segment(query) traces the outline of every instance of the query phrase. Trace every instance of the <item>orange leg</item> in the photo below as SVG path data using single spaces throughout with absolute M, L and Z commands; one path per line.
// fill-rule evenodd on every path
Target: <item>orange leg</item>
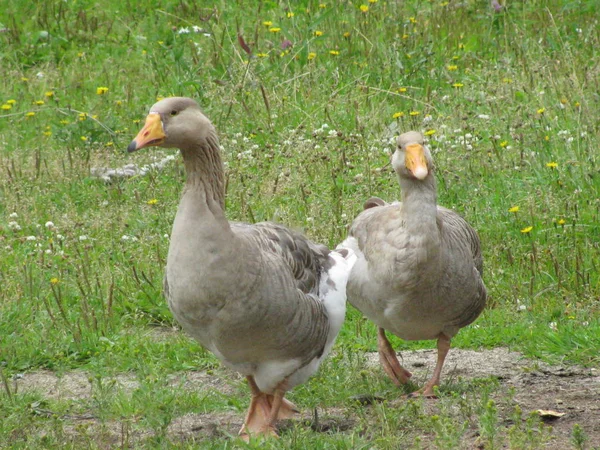
M 421 396 L 435 398 L 434 387 L 439 386 L 440 382 L 441 374 L 444 362 L 450 347 L 451 339 L 442 333 L 438 336 L 437 347 L 437 362 L 432 377 L 422 388 L 414 392 L 409 396 L 414 397 Z
M 266 394 L 261 392 L 252 376 L 247 376 L 248 383 L 252 393 L 252 400 L 242 427 L 239 434 L 245 441 L 249 441 L 250 435 L 260 435 L 277 437 L 275 426 L 278 419 L 291 418 L 293 414 L 299 412 L 293 403 L 283 398 L 286 391 L 287 379 L 280 383 L 275 390 L 273 395 Z
M 381 365 L 386 373 L 397 386 L 407 383 L 412 374 L 401 366 L 391 345 L 385 334 L 385 330 L 382 328 L 378 328 L 378 351 Z
M 247 442 L 250 434 L 255 435 L 266 434 L 271 413 L 271 403 L 267 395 L 259 390 L 253 377 L 251 376 L 246 376 L 252 395 L 251 402 L 243 425 L 238 434 Z

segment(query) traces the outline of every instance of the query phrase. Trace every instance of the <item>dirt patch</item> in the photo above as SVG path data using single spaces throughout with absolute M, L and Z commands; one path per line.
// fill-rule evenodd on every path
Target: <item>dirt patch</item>
M 510 415 L 515 403 L 521 407 L 524 417 L 536 410 L 552 410 L 565 415 L 549 422 L 550 445 L 544 448 L 571 448 L 571 436 L 574 424 L 579 424 L 587 436 L 589 449 L 600 445 L 600 374 L 597 369 L 572 366 L 554 366 L 525 358 L 521 354 L 502 348 L 483 351 L 455 349 L 448 354 L 442 379 L 442 387 L 446 392 L 464 381 L 468 383 L 476 379 L 497 378 L 499 386 L 491 395 L 498 405 L 500 420 L 505 425 L 510 422 Z M 117 422 L 100 422 L 91 414 L 61 417 L 65 423 L 64 430 L 75 443 L 96 439 L 109 447 L 126 443 L 133 445 L 154 435 L 155 431 L 141 427 L 135 418 Z M 17 375 L 12 381 L 15 392 L 36 391 L 46 398 L 82 402 L 88 400 L 94 391 L 94 384 L 87 372 L 75 371 L 57 375 L 49 370 Z M 187 414 L 174 418 L 165 431 L 172 441 L 200 441 L 211 438 L 224 439 L 236 436 L 242 424 L 244 415 L 230 410 L 204 414 Z M 360 421 L 351 408 L 334 408 L 326 410 L 303 410 L 298 418 L 280 423 L 281 433 L 300 424 L 317 432 L 342 433 L 354 430 Z M 209 373 L 197 371 L 174 374 L 168 377 L 169 385 L 191 391 L 216 390 L 226 395 L 236 395 L 243 380 L 240 376 L 225 369 L 217 369 Z M 413 373 L 412 382 L 421 386 L 430 376 L 435 363 L 436 350 L 421 350 L 401 353 L 401 363 Z M 122 392 L 131 392 L 141 386 L 134 375 L 120 374 L 106 381 Z M 377 354 L 368 354 L 367 365 L 373 371 L 380 370 Z M 426 400 L 423 405 L 427 414 L 437 414 L 438 402 Z M 477 448 L 477 435 L 470 432 L 466 437 L 465 448 Z M 389 406 L 405 401 L 400 395 Z M 370 404 L 382 399 L 376 398 L 371 402 L 366 402 L 363 408 L 371 408 Z
M 520 406 L 525 414 L 539 410 L 551 410 L 565 414 L 561 418 L 547 420 L 551 426 L 552 448 L 571 448 L 570 440 L 574 424 L 579 424 L 588 436 L 588 445 L 600 446 L 600 370 L 593 368 L 585 368 L 577 366 L 554 366 L 538 361 L 531 360 L 516 352 L 512 352 L 505 348 L 496 348 L 491 350 L 481 351 L 451 349 L 446 360 L 442 377 L 442 385 L 465 379 L 496 377 L 500 383 L 500 389 L 492 395 L 500 407 L 506 406 L 509 391 L 514 390 L 513 401 Z M 413 373 L 412 381 L 420 386 L 428 380 L 435 364 L 436 350 L 421 350 L 402 353 L 399 357 L 401 364 Z M 370 354 L 368 360 L 369 364 L 374 367 L 379 365 L 378 354 Z M 434 414 L 435 402 L 430 402 L 430 410 Z

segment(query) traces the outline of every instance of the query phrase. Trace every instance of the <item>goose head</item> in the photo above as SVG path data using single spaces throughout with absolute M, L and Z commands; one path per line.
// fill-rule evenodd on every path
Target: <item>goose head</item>
M 201 111 L 197 102 L 190 98 L 180 97 L 169 97 L 161 100 L 151 107 L 143 128 L 127 148 L 128 152 L 133 152 L 145 147 L 158 146 L 166 148 L 178 148 L 184 150 L 200 145 L 208 135 L 214 133 L 214 129 L 210 121 Z
M 431 172 L 433 167 L 433 161 L 429 149 L 424 145 L 422 133 L 410 131 L 400 135 L 397 140 L 397 148 L 392 158 L 392 165 L 397 174 L 401 177 L 420 180 L 424 180 Z

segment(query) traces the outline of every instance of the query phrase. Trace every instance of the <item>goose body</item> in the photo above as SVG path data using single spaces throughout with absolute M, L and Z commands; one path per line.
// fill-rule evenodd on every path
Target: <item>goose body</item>
M 347 285 L 348 300 L 379 327 L 378 335 L 380 359 L 387 374 L 398 384 L 405 383 L 412 374 L 401 367 L 385 335 L 385 329 L 405 340 L 438 339 L 438 362 L 432 378 L 419 393 L 433 397 L 433 387 L 438 385 L 444 360 L 450 346 L 450 339 L 463 327 L 474 321 L 485 307 L 486 291 L 482 278 L 482 261 L 479 238 L 475 230 L 458 214 L 438 205 L 432 158 L 419 133 L 409 131 L 398 138 L 398 148 L 393 157 L 392 164 L 400 180 L 403 201 L 389 204 L 378 198 L 371 198 L 365 204 L 365 210 L 357 216 L 352 225 L 348 237 L 339 247 L 352 249 L 358 257 Z
M 275 434 L 275 421 L 296 411 L 294 406 L 283 398 L 286 391 L 308 379 L 315 371 L 332 346 L 343 322 L 346 298 L 345 287 L 355 257 L 351 251 L 343 252 L 330 251 L 324 246 L 313 243 L 302 235 L 277 224 L 266 222 L 253 225 L 228 221 L 224 213 L 224 195 L 223 168 L 216 131 L 193 99 L 175 97 L 161 100 L 152 107 L 145 126 L 127 149 L 131 151 L 154 145 L 180 149 L 186 169 L 186 184 L 173 225 L 164 281 L 164 292 L 171 312 L 184 329 L 218 357 L 224 364 L 247 377 L 252 393 L 252 402 L 240 434 Z

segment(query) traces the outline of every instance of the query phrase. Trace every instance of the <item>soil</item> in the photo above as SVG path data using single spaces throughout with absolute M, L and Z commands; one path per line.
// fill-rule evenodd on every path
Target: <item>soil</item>
M 501 421 L 509 424 L 512 407 L 503 407 L 509 397 L 521 407 L 524 416 L 538 410 L 551 410 L 564 416 L 543 419 L 549 426 L 550 439 L 544 448 L 557 449 L 573 448 L 571 443 L 573 426 L 579 424 L 587 436 L 586 448 L 600 448 L 600 373 L 598 369 L 573 366 L 554 366 L 525 358 L 520 354 L 503 348 L 481 351 L 464 350 L 455 348 L 449 352 L 444 369 L 442 384 L 478 378 L 497 377 L 500 387 L 491 395 L 497 403 Z M 20 392 L 35 390 L 47 398 L 80 401 L 89 401 L 92 391 L 88 374 L 82 371 L 67 372 L 60 376 L 47 370 L 19 375 L 12 384 Z M 187 414 L 176 418 L 168 425 L 167 432 L 172 439 L 185 441 L 212 438 L 226 438 L 236 436 L 244 418 L 239 413 L 226 411 L 217 413 Z M 76 442 L 81 434 L 95 437 L 109 447 L 122 444 L 125 438 L 130 446 L 152 435 L 152 430 L 140 431 L 138 426 L 130 428 L 122 422 L 100 422 L 91 415 L 66 415 L 62 417 L 65 430 Z M 280 431 L 284 432 L 298 420 L 316 432 L 344 432 L 352 429 L 358 421 L 352 417 L 350 409 L 319 410 L 318 420 L 314 418 L 315 411 L 304 411 L 299 418 L 281 422 Z M 222 378 L 240 378 L 222 369 L 211 375 L 201 372 L 191 372 L 171 376 L 170 384 L 192 390 L 216 390 L 230 396 L 236 389 Z M 412 381 L 420 386 L 427 380 L 434 365 L 436 354 L 434 350 L 422 350 L 402 353 L 401 364 L 413 373 Z M 140 386 L 133 375 L 123 374 L 112 379 L 121 391 L 132 391 Z M 464 448 L 478 448 L 477 435 L 467 436 Z M 435 414 L 437 406 L 435 399 L 424 402 L 427 413 Z M 374 369 L 379 364 L 377 354 L 370 354 L 368 360 Z M 427 444 L 427 436 L 422 443 Z M 44 409 L 37 412 L 43 415 Z

